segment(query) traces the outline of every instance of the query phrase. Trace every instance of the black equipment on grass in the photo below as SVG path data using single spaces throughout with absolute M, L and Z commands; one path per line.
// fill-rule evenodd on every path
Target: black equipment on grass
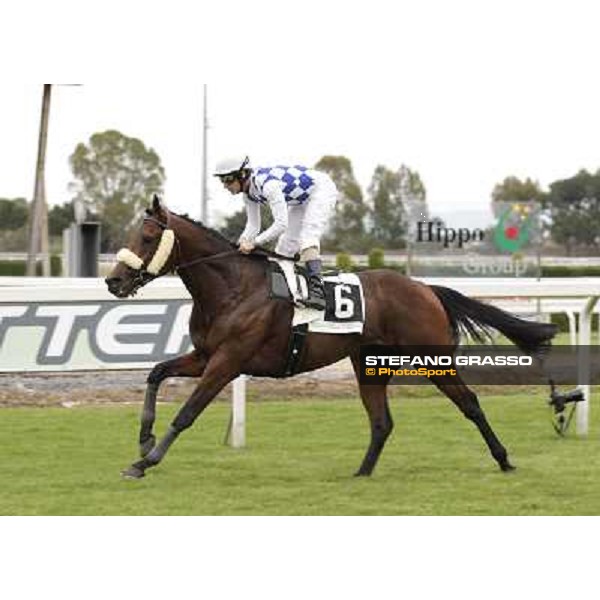
M 553 410 L 553 426 L 557 434 L 561 436 L 565 436 L 567 432 L 575 412 L 577 403 L 584 401 L 585 397 L 583 391 L 578 388 L 565 393 L 562 393 L 558 391 L 553 380 L 550 380 L 551 391 L 549 405 Z M 572 404 L 568 417 L 565 413 L 568 404 Z

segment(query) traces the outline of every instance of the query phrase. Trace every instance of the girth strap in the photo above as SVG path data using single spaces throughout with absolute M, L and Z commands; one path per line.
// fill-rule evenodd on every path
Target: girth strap
M 309 328 L 309 324 L 303 324 L 292 328 L 290 339 L 288 346 L 288 357 L 287 364 L 282 377 L 291 377 L 297 374 L 303 354 L 304 347 Z

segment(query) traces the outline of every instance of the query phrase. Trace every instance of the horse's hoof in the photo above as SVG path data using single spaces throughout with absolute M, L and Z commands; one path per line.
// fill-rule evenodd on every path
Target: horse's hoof
M 516 470 L 516 467 L 511 464 L 507 462 L 506 464 L 501 465 L 501 470 L 506 473 L 512 472 Z
M 133 465 L 128 468 L 122 471 L 121 474 L 122 478 L 129 480 L 137 480 L 142 479 L 145 475 L 145 471 Z
M 152 434 L 149 439 L 144 442 L 140 444 L 140 452 L 141 458 L 146 458 L 154 448 L 156 444 L 156 437 Z
M 358 471 L 354 475 L 355 478 L 367 478 L 371 477 L 371 473 Z

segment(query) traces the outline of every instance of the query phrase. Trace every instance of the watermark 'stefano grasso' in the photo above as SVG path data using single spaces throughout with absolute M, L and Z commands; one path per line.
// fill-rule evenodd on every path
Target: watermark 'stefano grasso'
M 577 385 L 580 371 L 583 364 L 589 365 L 592 384 L 600 382 L 600 350 L 598 346 L 558 346 L 550 348 L 542 354 L 534 356 L 524 353 L 514 346 L 461 346 L 457 348 L 446 346 L 362 346 L 361 351 L 360 382 L 365 385 L 388 383 L 400 385 L 417 385 L 427 383 L 431 380 L 459 376 L 467 384 L 511 385 L 545 385 L 550 378 L 558 384 Z

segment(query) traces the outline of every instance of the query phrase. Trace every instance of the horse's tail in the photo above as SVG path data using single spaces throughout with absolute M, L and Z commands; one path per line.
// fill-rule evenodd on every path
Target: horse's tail
M 483 344 L 491 342 L 491 329 L 496 329 L 502 333 L 524 352 L 531 354 L 542 353 L 549 348 L 551 340 L 557 334 L 557 327 L 552 324 L 532 322 L 522 319 L 491 305 L 469 298 L 458 292 L 449 288 L 438 286 L 430 286 L 445 308 L 453 329 L 456 335 L 462 332 L 467 333 L 476 341 Z

